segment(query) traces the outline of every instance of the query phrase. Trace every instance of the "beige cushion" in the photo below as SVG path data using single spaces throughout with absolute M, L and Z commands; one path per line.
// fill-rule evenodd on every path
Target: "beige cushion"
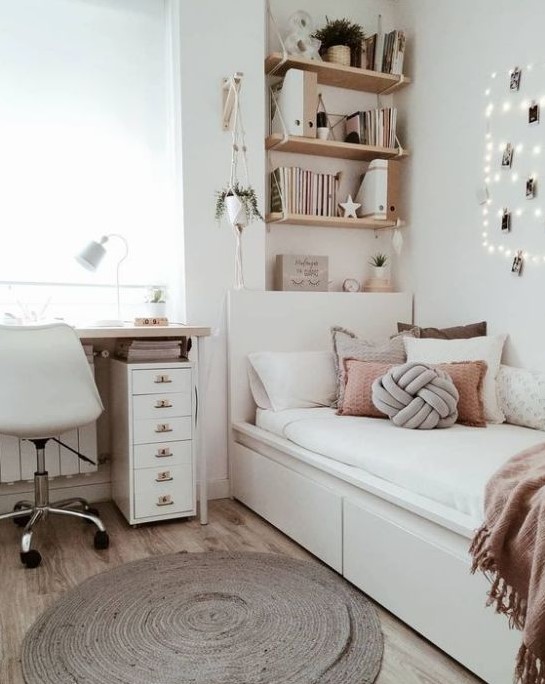
M 457 422 L 472 427 L 486 427 L 486 423 L 482 393 L 483 384 L 487 369 L 486 363 L 482 361 L 474 361 L 472 362 L 456 362 L 448 364 L 440 364 L 439 368 L 445 371 L 451 378 L 459 394 Z
M 339 409 L 338 414 L 342 415 L 386 418 L 387 416 L 375 407 L 372 400 L 372 385 L 374 381 L 387 373 L 394 366 L 390 364 L 360 361 L 353 359 L 344 359 L 344 365 L 346 382 L 342 406 Z

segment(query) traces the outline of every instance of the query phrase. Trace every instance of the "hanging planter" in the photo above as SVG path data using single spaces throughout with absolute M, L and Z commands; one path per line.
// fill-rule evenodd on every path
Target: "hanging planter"
M 231 174 L 228 186 L 216 194 L 215 217 L 218 222 L 226 214 L 234 231 L 235 239 L 235 289 L 244 289 L 244 281 L 242 251 L 242 237 L 243 229 L 255 220 L 264 220 L 259 210 L 255 191 L 248 181 L 248 170 L 246 154 L 245 134 L 241 118 L 239 97 L 240 75 L 231 79 L 230 89 L 232 89 L 235 101 L 234 108 L 234 120 L 232 136 Z M 241 184 L 238 179 L 238 165 L 239 153 L 242 159 L 244 167 L 245 185 Z

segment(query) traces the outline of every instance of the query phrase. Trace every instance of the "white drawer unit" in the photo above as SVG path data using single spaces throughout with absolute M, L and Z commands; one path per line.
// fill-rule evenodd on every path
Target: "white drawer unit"
M 195 375 L 193 363 L 180 361 L 149 363 L 132 363 L 114 359 L 111 363 L 111 411 L 114 428 L 112 432 L 112 487 L 113 499 L 130 524 L 136 524 L 196 515 L 196 475 L 194 442 L 195 410 Z

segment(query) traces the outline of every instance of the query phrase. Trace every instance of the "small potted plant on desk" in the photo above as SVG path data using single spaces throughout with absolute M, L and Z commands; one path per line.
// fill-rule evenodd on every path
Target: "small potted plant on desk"
M 364 32 L 361 26 L 347 19 L 330 20 L 326 16 L 326 25 L 314 33 L 313 38 L 321 41 L 320 54 L 325 57 L 326 61 L 340 64 L 350 66 L 352 52 L 360 48 L 361 44 L 364 39 Z
M 370 259 L 369 263 L 373 268 L 375 278 L 383 280 L 387 279 L 387 270 L 388 256 L 383 253 L 378 253 Z

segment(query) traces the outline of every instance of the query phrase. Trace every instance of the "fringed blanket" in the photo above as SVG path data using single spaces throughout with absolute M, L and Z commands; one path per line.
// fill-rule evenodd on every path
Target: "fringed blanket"
M 517 657 L 515 679 L 522 684 L 545 684 L 545 443 L 522 452 L 507 462 L 491 479 L 486 487 L 485 502 L 485 522 L 473 539 L 470 551 L 473 557 L 472 571 L 481 570 L 492 580 L 487 605 L 494 605 L 497 612 L 507 615 L 511 626 L 523 630 L 522 644 Z

